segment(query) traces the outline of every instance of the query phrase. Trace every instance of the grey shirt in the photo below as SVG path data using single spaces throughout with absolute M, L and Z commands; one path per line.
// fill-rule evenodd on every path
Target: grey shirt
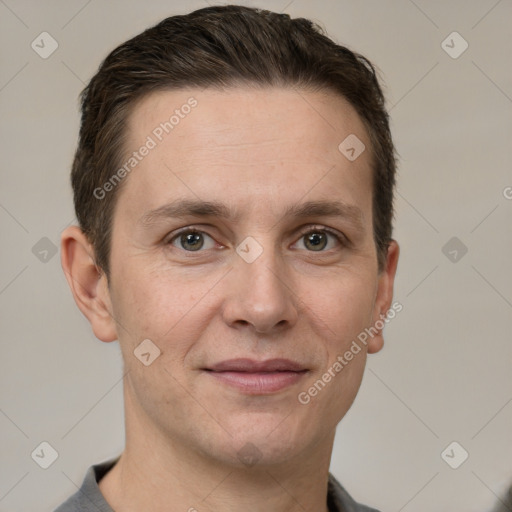
M 90 467 L 79 490 L 55 510 L 55 512 L 114 512 L 101 493 L 98 483 L 105 474 L 114 466 L 118 458 Z M 355 502 L 347 492 L 331 474 L 329 476 L 327 502 L 329 512 L 378 512 L 376 509 L 370 508 Z

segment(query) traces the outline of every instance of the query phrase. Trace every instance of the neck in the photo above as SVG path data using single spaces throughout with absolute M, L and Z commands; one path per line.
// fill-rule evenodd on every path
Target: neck
M 147 512 L 231 512 L 248 509 L 254 512 L 301 512 L 313 510 L 327 512 L 327 490 L 329 463 L 334 439 L 334 432 L 292 459 L 276 464 L 245 466 L 241 465 L 233 466 L 214 459 L 166 436 L 138 411 L 134 415 L 129 403 L 125 403 L 126 417 L 126 448 L 115 466 L 100 482 L 99 487 L 106 500 L 116 512 L 129 512 L 143 510 Z

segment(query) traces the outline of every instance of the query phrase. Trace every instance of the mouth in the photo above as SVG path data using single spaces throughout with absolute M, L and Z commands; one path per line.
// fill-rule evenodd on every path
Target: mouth
M 238 389 L 246 394 L 253 395 L 259 395 L 275 393 L 291 386 L 299 382 L 309 370 L 297 362 L 286 359 L 274 359 L 263 361 L 259 361 L 248 359 L 233 359 L 218 363 L 210 367 L 203 369 L 207 374 L 224 384 Z

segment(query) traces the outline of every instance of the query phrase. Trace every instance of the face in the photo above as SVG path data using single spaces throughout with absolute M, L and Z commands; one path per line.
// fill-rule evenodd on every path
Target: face
M 332 436 L 336 425 L 351 406 L 361 382 L 367 352 L 379 351 L 382 339 L 378 336 L 355 349 L 353 343 L 364 329 L 371 327 L 390 306 L 394 269 L 378 272 L 372 220 L 372 175 L 369 137 L 354 109 L 344 99 L 328 93 L 273 89 L 260 90 L 236 88 L 222 92 L 213 90 L 167 91 L 151 94 L 136 105 L 129 119 L 126 160 L 145 143 L 149 148 L 125 178 L 114 213 L 110 262 L 109 305 L 113 319 L 111 327 L 120 343 L 126 370 L 127 415 L 159 438 L 233 465 L 247 452 L 264 465 L 288 461 L 305 454 Z M 366 145 L 366 150 L 352 162 L 337 147 L 352 133 Z M 147 339 L 160 350 L 160 355 L 146 367 L 133 353 Z M 178 108 L 172 128 L 162 126 Z M 343 357 L 352 348 L 353 358 Z

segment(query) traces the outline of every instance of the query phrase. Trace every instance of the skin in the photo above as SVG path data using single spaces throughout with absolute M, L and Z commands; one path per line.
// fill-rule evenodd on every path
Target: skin
M 173 511 L 190 510 L 315 511 L 326 510 L 327 479 L 336 426 L 349 409 L 360 386 L 367 354 L 378 352 L 384 344 L 381 331 L 305 406 L 297 400 L 298 393 L 307 390 L 350 346 L 359 333 L 375 324 L 391 306 L 399 249 L 395 240 L 390 244 L 385 267 L 379 274 L 373 237 L 371 149 L 368 134 L 354 109 L 342 98 L 331 93 L 242 87 L 225 90 L 183 90 L 152 93 L 135 106 L 128 123 L 127 155 L 138 148 L 161 122 L 193 96 L 199 104 L 125 178 L 114 213 L 109 282 L 94 263 L 92 247 L 77 226 L 66 229 L 62 236 L 62 265 L 78 306 L 90 322 L 96 337 L 105 342 L 119 340 L 125 367 L 124 387 L 127 446 L 116 466 L 100 481 L 100 489 L 115 511 Z M 223 360 L 241 357 L 256 359 L 287 358 L 301 363 L 308 370 L 294 385 L 273 393 L 250 395 L 223 383 L 201 369 Z M 206 217 L 161 218 L 152 223 L 140 221 L 146 213 L 178 199 L 222 202 L 238 213 L 238 219 Z M 354 218 L 314 215 L 302 218 L 285 217 L 286 208 L 309 201 L 337 201 L 360 208 Z M 352 163 L 339 152 L 338 145 L 350 134 L 356 134 L 368 148 Z M 205 233 L 200 251 L 187 251 L 174 235 L 186 226 Z M 132 353 L 144 338 L 152 340 L 162 354 L 146 367 Z M 235 250 L 250 235 L 264 250 L 254 262 L 248 264 Z M 236 454 L 245 446 L 256 447 L 256 462 L 248 467 Z M 327 244 L 315 250 L 304 235 L 313 231 Z M 347 239 L 347 243 L 321 232 L 328 227 Z

